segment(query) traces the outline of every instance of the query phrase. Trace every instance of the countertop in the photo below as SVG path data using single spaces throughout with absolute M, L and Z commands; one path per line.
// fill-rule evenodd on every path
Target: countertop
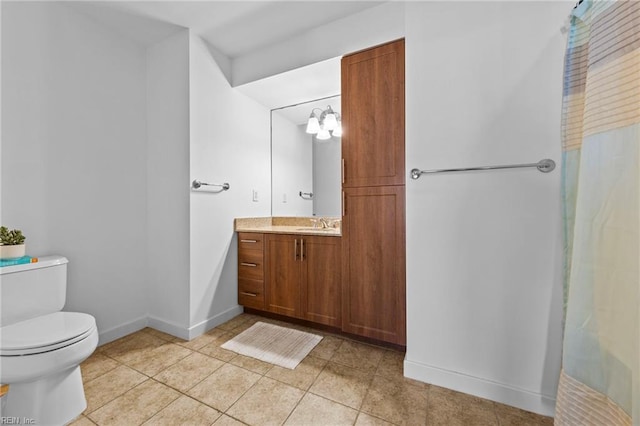
M 236 218 L 234 222 L 234 228 L 236 232 L 250 232 L 267 233 L 290 234 L 326 236 L 341 236 L 340 218 L 326 218 L 334 223 L 334 227 L 325 229 L 319 228 L 314 228 L 313 220 L 319 219 L 315 217 L 262 217 L 260 218 Z

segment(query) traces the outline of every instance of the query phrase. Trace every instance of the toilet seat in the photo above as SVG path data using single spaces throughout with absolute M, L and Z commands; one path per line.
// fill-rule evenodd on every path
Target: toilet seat
M 72 312 L 56 312 L 5 326 L 0 329 L 0 356 L 13 356 L 32 355 L 51 351 L 71 345 L 85 339 L 95 331 L 96 326 L 94 317 L 88 314 Z

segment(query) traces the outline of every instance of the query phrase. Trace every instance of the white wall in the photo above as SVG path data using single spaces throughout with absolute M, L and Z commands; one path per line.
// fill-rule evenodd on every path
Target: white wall
M 27 252 L 31 255 L 61 254 L 70 259 L 66 309 L 87 312 L 96 317 L 102 340 L 109 339 L 115 329 L 126 323 L 138 328 L 146 316 L 146 295 L 144 289 L 146 269 L 146 190 L 145 65 L 144 50 L 98 25 L 64 5 L 54 3 L 2 2 L 2 224 L 22 229 L 27 237 Z
M 304 199 L 299 196 L 299 191 L 313 193 L 313 179 L 312 136 L 305 132 L 306 125 L 298 125 L 288 120 L 278 111 L 272 111 L 271 138 L 272 187 L 273 191 L 272 216 L 313 216 L 313 200 Z M 286 195 L 286 202 L 283 201 Z
M 189 264 L 190 260 L 189 225 L 189 66 L 189 30 L 184 30 L 147 49 L 147 131 L 148 135 L 146 164 L 148 185 L 147 189 L 148 199 L 146 214 L 148 235 L 146 253 L 148 265 L 147 274 L 148 283 L 147 287 L 149 320 L 150 325 L 161 330 L 188 339 L 189 311 Z
M 190 198 L 190 303 L 189 333 L 194 336 L 238 314 L 242 310 L 237 303 L 237 249 L 232 220 L 236 217 L 270 216 L 270 127 L 269 110 L 231 87 L 203 41 L 198 37 L 191 34 L 189 47 L 190 115 L 190 180 L 196 179 L 216 183 L 229 182 L 230 190 L 217 194 L 204 191 L 191 191 Z M 252 190 L 258 191 L 258 202 L 252 202 Z
M 291 37 L 281 43 L 266 47 L 232 59 L 232 84 L 236 86 L 288 71 L 318 62 L 341 56 L 345 54 L 403 37 L 404 33 L 404 2 L 392 1 L 380 5 L 312 29 L 295 37 Z
M 561 339 L 561 264 L 560 169 L 545 175 L 533 169 L 427 175 L 416 181 L 407 178 L 407 348 L 404 375 L 552 416 L 560 363 Z M 535 162 L 550 157 L 560 164 L 560 114 L 564 40 L 559 30 L 572 5 L 561 3 L 516 2 L 440 3 L 407 3 L 406 8 L 406 102 L 407 170 L 417 167 L 422 169 Z
M 341 184 L 341 138 L 333 137 L 330 140 L 322 141 L 315 140 L 313 144 L 313 171 L 314 215 L 319 216 L 341 216 L 342 191 Z

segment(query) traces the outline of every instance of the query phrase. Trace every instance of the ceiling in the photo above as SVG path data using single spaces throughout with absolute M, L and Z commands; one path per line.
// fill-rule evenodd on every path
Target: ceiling
M 65 3 L 142 44 L 149 45 L 159 41 L 181 28 L 189 28 L 199 36 L 220 52 L 231 59 L 285 40 L 313 28 L 378 5 L 384 1 L 308 1 L 75 1 Z
M 385 1 L 318 1 L 282 1 L 72 1 L 64 3 L 126 37 L 144 46 L 149 46 L 159 42 L 181 29 L 188 28 L 218 51 L 232 60 L 238 57 L 281 42 L 311 29 L 378 5 Z M 240 91 L 271 109 L 340 94 L 340 58 L 334 58 L 235 87 Z M 294 121 L 307 120 L 290 117 Z

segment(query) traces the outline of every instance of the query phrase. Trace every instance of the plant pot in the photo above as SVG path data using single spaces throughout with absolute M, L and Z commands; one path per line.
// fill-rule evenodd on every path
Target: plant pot
M 19 245 L 0 245 L 0 259 L 8 259 L 19 258 L 25 256 L 25 244 L 21 244 Z

